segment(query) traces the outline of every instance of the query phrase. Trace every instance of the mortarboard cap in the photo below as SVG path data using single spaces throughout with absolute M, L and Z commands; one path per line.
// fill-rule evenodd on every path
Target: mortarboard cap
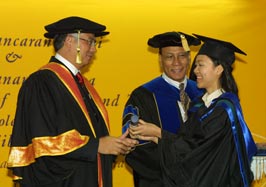
M 246 55 L 246 53 L 241 50 L 231 43 L 229 42 L 224 41 L 211 38 L 204 36 L 203 36 L 196 34 L 192 34 L 204 42 L 199 51 L 198 54 L 203 54 L 230 64 L 230 65 L 234 63 L 235 59 L 235 52 L 238 53 Z
M 189 46 L 193 45 L 196 46 L 200 44 L 201 43 L 200 40 L 195 37 L 181 32 L 177 32 L 173 31 L 174 32 L 167 32 L 160 34 L 154 36 L 148 40 L 148 45 L 155 48 L 161 48 L 171 46 L 179 46 L 183 47 L 186 51 L 190 51 Z
M 45 26 L 45 30 L 48 32 L 43 35 L 47 38 L 54 38 L 55 35 L 59 34 L 76 33 L 79 31 L 82 33 L 91 33 L 95 34 L 96 37 L 101 36 L 103 36 L 109 34 L 109 32 L 105 32 L 106 26 L 102 25 L 84 18 L 73 16 L 72 17 L 68 17 L 60 20 L 51 24 Z

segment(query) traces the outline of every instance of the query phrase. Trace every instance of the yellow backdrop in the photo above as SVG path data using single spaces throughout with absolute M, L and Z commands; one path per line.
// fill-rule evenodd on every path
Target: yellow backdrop
M 231 41 L 248 54 L 247 56 L 238 56 L 242 58 L 236 63 L 234 72 L 240 91 L 240 97 L 246 121 L 251 130 L 256 142 L 266 142 L 266 103 L 264 99 L 266 88 L 265 80 L 266 64 L 263 57 L 266 40 L 264 33 L 266 29 L 266 15 L 264 11 L 264 0 L 249 1 L 245 0 L 163 0 L 134 0 L 91 0 L 87 1 L 77 0 L 48 0 L 44 1 L 24 0 L 1 1 L 0 38 L 0 187 L 12 187 L 11 179 L 6 168 L 6 164 L 9 148 L 9 143 L 15 111 L 17 95 L 19 89 L 24 79 L 31 73 L 47 62 L 53 53 L 52 47 L 48 47 L 43 36 L 44 30 L 43 26 L 64 17 L 75 15 L 85 17 L 106 25 L 111 34 L 106 37 L 98 51 L 93 64 L 85 74 L 90 79 L 94 79 L 94 85 L 106 103 L 110 115 L 111 125 L 111 134 L 117 136 L 121 134 L 121 119 L 123 107 L 131 91 L 137 86 L 151 79 L 160 74 L 157 54 L 148 51 L 147 39 L 158 33 L 169 31 L 182 31 L 186 33 L 194 33 Z M 114 176 L 114 187 L 125 186 L 129 187 L 133 186 L 130 170 L 123 162 L 123 158 L 119 158 L 120 162 L 116 163 L 113 170 Z M 254 182 L 255 187 L 265 186 L 266 180 Z M 193 58 L 196 53 L 192 53 Z

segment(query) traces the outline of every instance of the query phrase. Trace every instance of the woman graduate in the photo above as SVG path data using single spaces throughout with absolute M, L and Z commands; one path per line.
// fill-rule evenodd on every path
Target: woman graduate
M 187 121 L 181 128 L 177 135 L 160 129 L 156 125 L 140 120 L 138 125 L 130 128 L 131 136 L 144 140 L 150 140 L 158 143 L 161 156 L 160 164 L 163 170 L 164 187 L 247 187 L 251 185 L 253 179 L 253 175 L 250 166 L 252 158 L 256 153 L 257 149 L 250 132 L 244 120 L 238 96 L 238 90 L 237 85 L 232 74 L 232 65 L 235 60 L 235 52 L 242 54 L 246 54 L 231 43 L 198 35 L 194 35 L 204 42 L 195 58 L 195 67 L 192 71 L 194 72 L 198 87 L 206 90 L 205 94 L 190 104 L 189 117 Z

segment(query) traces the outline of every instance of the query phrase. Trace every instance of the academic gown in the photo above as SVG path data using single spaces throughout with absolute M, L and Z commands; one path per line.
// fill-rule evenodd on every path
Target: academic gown
M 72 89 L 62 81 L 57 74 L 49 69 L 44 68 L 30 75 L 28 79 L 23 84 L 19 92 L 17 107 L 12 135 L 11 148 L 11 152 L 8 163 L 8 167 L 12 170 L 16 180 L 20 183 L 22 187 L 98 187 L 98 173 L 97 158 L 99 139 L 100 137 L 108 135 L 108 129 L 101 111 L 95 104 L 96 100 L 88 98 L 86 93 L 82 93 L 80 85 L 76 89 Z M 109 155 L 101 155 L 102 179 L 104 187 L 112 187 L 112 168 L 113 156 Z M 73 92 L 81 93 L 87 106 L 82 108 L 80 103 L 75 98 Z M 76 80 L 69 70 L 64 67 L 73 81 L 77 86 Z M 52 61 L 59 63 L 54 57 Z M 87 116 L 85 114 L 88 109 Z
M 178 103 L 180 101 L 179 94 L 179 89 L 176 88 L 168 83 L 160 76 L 137 88 L 131 93 L 130 97 L 125 106 L 123 117 L 123 132 L 128 128 L 130 122 L 130 118 L 133 114 L 138 116 L 145 121 L 153 123 L 170 132 L 176 133 L 183 122 Z M 126 163 L 133 169 L 134 181 L 135 187 L 145 187 L 149 186 L 156 187 L 163 187 L 159 157 L 158 146 L 152 142 L 146 142 L 140 141 L 140 145 L 136 147 L 137 148 L 125 157 Z M 188 80 L 186 90 L 191 100 L 202 94 L 202 91 L 198 89 L 194 81 Z
M 161 158 L 160 163 L 162 167 L 164 183 L 164 187 L 249 187 L 253 179 L 253 175 L 250 166 L 251 158 L 256 152 L 256 147 L 251 135 L 243 119 L 241 111 L 240 105 L 235 95 L 226 93 L 214 100 L 208 109 L 200 98 L 190 110 L 189 119 L 181 128 L 178 135 L 170 133 L 166 131 L 162 131 L 162 138 L 159 142 L 159 147 Z

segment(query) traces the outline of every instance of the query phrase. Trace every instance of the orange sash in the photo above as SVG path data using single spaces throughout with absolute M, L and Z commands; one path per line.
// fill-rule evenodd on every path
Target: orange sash
M 83 112 L 91 128 L 94 135 L 96 137 L 95 131 L 94 129 L 85 104 L 77 85 L 72 75 L 66 67 L 60 64 L 51 62 L 40 69 L 48 69 L 52 71 L 56 74 L 66 87 L 73 96 L 75 100 L 76 100 Z M 86 88 L 89 93 L 94 101 L 101 114 L 102 115 L 108 131 L 109 131 L 109 120 L 107 111 L 100 97 L 95 89 L 89 82 L 85 77 L 83 77 Z M 100 154 L 98 153 L 97 157 L 98 169 L 98 183 L 99 187 L 103 187 L 102 175 L 102 171 Z
M 95 131 L 92 125 L 91 119 L 90 118 L 85 104 L 81 94 L 75 81 L 71 73 L 66 67 L 60 64 L 51 62 L 40 69 L 48 69 L 52 71 L 56 74 L 66 87 L 79 105 L 83 112 L 90 126 L 95 137 L 96 137 Z M 100 97 L 95 89 L 89 82 L 85 77 L 83 77 L 84 79 L 85 85 L 100 112 L 103 117 L 105 123 L 108 130 L 109 132 L 109 122 L 108 113 Z

